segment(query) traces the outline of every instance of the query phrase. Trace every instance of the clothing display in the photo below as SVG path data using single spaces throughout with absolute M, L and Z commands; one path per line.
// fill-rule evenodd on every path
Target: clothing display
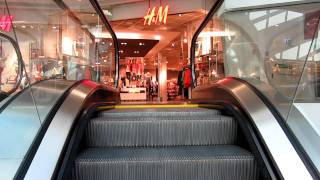
M 188 91 L 189 93 L 189 89 L 191 86 L 191 70 L 189 66 L 185 66 L 182 70 L 182 71 L 179 72 L 178 77 L 179 93 L 180 96 L 182 94 L 182 90 L 183 90 L 183 94 L 184 98 L 188 98 L 189 94 Z

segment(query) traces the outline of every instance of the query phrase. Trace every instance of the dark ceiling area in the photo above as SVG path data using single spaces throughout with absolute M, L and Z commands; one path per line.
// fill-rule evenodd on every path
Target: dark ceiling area
M 126 57 L 144 57 L 158 42 L 159 44 L 159 40 L 140 39 L 119 39 L 119 44 L 120 50 L 119 55 L 120 53 L 120 58 L 123 59 Z

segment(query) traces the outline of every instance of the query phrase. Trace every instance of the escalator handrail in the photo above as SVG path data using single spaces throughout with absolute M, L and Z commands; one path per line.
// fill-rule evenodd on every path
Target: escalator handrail
M 111 36 L 113 40 L 114 48 L 115 52 L 115 75 L 114 84 L 116 88 L 118 88 L 119 74 L 119 62 L 120 58 L 119 51 L 119 46 L 117 37 L 109 22 L 99 4 L 96 0 L 89 0 L 92 5 L 98 14 L 105 26 L 108 30 L 111 35 Z
M 60 96 L 51 109 L 43 121 L 44 122 L 41 126 L 41 129 L 39 130 L 37 135 L 33 141 L 22 162 L 16 174 L 14 179 L 23 179 L 22 177 L 24 176 L 29 166 L 40 143 L 45 132 L 57 110 L 63 102 L 70 92 L 76 86 L 84 81 L 85 80 L 81 80 L 81 81 L 74 82 L 70 87 L 65 90 L 63 94 L 60 95 Z M 33 86 L 49 80 L 40 80 L 30 86 Z M 26 91 L 20 91 L 14 98 Z M 30 88 L 26 88 L 24 89 L 28 89 Z
M 11 94 L 15 96 L 9 97 L 5 100 L 0 103 L 0 115 L 8 106 L 9 105 L 20 95 L 24 93 L 25 93 L 26 90 L 28 90 L 34 86 L 41 83 L 45 81 L 53 80 L 57 80 L 54 78 L 48 78 L 50 79 L 45 79 L 37 81 L 30 85 L 29 85 L 25 88 L 18 92 L 14 94 Z
M 283 126 L 281 125 L 284 121 L 280 122 L 276 117 L 268 105 L 266 105 L 264 100 L 248 84 L 231 77 L 227 77 L 216 82 L 216 83 L 209 86 L 203 86 L 195 88 L 192 95 L 194 101 L 201 102 L 207 102 L 222 100 L 234 103 L 245 112 L 252 122 L 259 135 L 262 142 L 266 148 L 276 170 L 284 179 L 288 178 L 289 179 L 299 175 L 304 177 L 304 179 L 318 179 L 319 176 L 311 169 L 309 165 L 305 163 L 305 159 L 297 149 L 295 143 L 291 141 L 291 137 L 286 132 Z
M 212 17 L 218 10 L 221 6 L 223 4 L 224 0 L 217 0 L 212 7 L 205 18 L 200 25 L 194 34 L 192 38 L 190 50 L 190 56 L 191 72 L 192 77 L 193 87 L 195 87 L 197 86 L 195 70 L 195 54 L 196 42 L 199 35 L 205 27 L 209 21 L 210 21 Z
M 111 97 L 115 103 L 119 103 L 120 95 L 119 91 L 113 87 L 103 85 L 87 80 L 81 80 L 70 88 L 59 101 L 45 121 L 38 133 L 35 140 L 37 143 L 31 145 L 33 146 L 29 149 L 30 153 L 25 162 L 16 175 L 14 179 L 51 179 L 58 163 L 65 144 L 69 136 L 69 132 L 78 116 L 82 113 L 91 102 L 90 101 L 102 100 L 107 100 L 106 96 Z M 100 93 L 103 97 L 94 96 L 96 92 Z M 59 134 L 59 136 L 55 135 Z
M 14 39 L 7 35 L 0 32 L 0 37 L 4 37 L 2 38 L 9 40 L 12 45 L 14 48 L 17 56 L 18 64 L 18 75 L 17 82 L 15 84 L 14 88 L 9 91 L 3 94 L 6 94 L 8 96 L 13 93 L 17 91 L 22 80 L 23 76 L 23 70 L 24 64 L 21 52 L 18 44 Z
M 320 174 L 317 170 L 316 166 L 315 165 L 309 156 L 306 152 L 301 144 L 291 129 L 286 122 L 286 121 L 283 117 L 279 111 L 265 95 L 254 86 L 250 83 L 242 79 L 235 77 L 230 77 L 244 84 L 252 90 L 263 102 L 268 108 L 274 116 L 285 133 L 300 157 L 303 162 L 313 177 L 317 177 L 317 179 L 320 179 Z

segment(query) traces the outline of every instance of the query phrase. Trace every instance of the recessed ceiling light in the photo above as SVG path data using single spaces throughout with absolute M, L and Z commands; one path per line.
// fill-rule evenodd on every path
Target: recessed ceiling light
M 179 17 L 183 16 L 181 15 L 183 14 L 179 14 Z
M 53 25 L 52 29 L 56 29 L 58 27 L 54 26 Z
M 26 28 L 26 26 L 24 25 L 20 26 L 23 28 Z
M 140 46 L 144 46 L 145 44 L 141 42 L 139 44 Z
M 184 40 L 184 43 L 187 43 L 188 42 L 186 38 L 184 38 L 183 42 Z

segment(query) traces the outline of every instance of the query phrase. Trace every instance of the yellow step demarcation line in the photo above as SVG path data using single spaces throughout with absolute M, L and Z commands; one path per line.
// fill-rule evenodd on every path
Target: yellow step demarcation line
M 115 105 L 101 106 L 97 108 L 98 110 L 115 109 L 139 109 L 156 108 L 191 108 L 208 107 L 217 107 L 217 105 L 203 104 L 148 104 L 146 105 Z

